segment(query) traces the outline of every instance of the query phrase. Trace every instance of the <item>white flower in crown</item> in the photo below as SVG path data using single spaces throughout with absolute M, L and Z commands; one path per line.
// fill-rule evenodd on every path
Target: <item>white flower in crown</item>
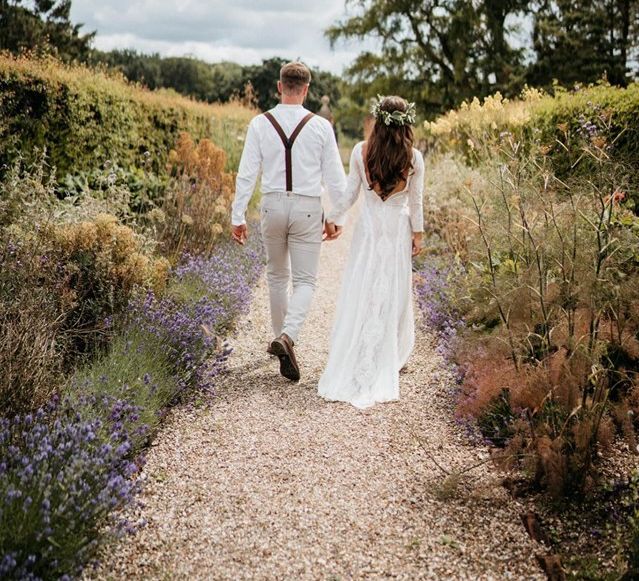
M 385 97 L 379 94 L 376 101 L 372 103 L 371 113 L 374 117 L 377 120 L 381 119 L 387 127 L 393 124 L 400 126 L 409 125 L 414 125 L 416 116 L 415 102 L 408 103 L 407 111 L 396 110 L 392 112 L 386 111 L 381 109 L 381 103 Z

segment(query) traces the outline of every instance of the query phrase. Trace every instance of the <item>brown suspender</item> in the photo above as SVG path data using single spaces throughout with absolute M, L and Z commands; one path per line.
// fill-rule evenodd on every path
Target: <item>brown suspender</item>
M 275 129 L 283 142 L 285 149 L 286 184 L 286 191 L 291 192 L 293 187 L 292 176 L 292 148 L 295 141 L 301 131 L 314 115 L 313 113 L 308 113 L 299 123 L 289 138 L 287 137 L 281 126 L 270 112 L 267 112 L 263 114 L 268 119 Z

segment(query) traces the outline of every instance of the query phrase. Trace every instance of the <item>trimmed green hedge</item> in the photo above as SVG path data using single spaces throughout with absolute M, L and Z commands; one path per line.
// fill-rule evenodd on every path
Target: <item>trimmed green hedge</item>
M 169 91 L 151 92 L 139 86 L 127 83 L 123 78 L 107 72 L 92 70 L 82 66 L 67 66 L 51 59 L 37 59 L 1 54 L 0 59 L 0 167 L 10 164 L 20 154 L 28 161 L 33 158 L 36 148 L 47 150 L 49 163 L 57 169 L 58 178 L 94 169 L 108 160 L 124 168 L 139 166 L 144 152 L 149 151 L 153 169 L 158 173 L 164 173 L 169 152 L 175 145 L 179 132 L 187 131 L 196 139 L 207 137 L 229 149 L 229 170 L 238 164 L 242 135 L 254 112 L 237 104 L 213 105 L 196 102 Z
M 589 126 L 594 128 L 592 134 L 602 136 L 610 146 L 605 151 L 616 161 L 625 164 L 630 172 L 635 173 L 639 165 L 639 83 L 634 83 L 625 88 L 602 85 L 585 88 L 572 92 L 560 91 L 552 98 L 543 98 L 534 109 L 532 117 L 528 125 L 528 130 L 538 128 L 540 132 L 540 140 L 551 145 L 558 140 L 565 141 L 565 131 L 573 135 L 577 133 L 587 135 Z M 566 175 L 577 161 L 578 151 L 568 151 L 555 145 L 551 154 L 557 170 L 560 174 Z M 634 183 L 637 176 L 632 176 Z
M 614 87 L 604 84 L 567 91 L 557 87 L 554 96 L 540 94 L 533 90 L 523 100 L 505 101 L 498 95 L 486 99 L 484 103 L 474 102 L 425 125 L 423 137 L 429 147 L 445 151 L 455 151 L 464 155 L 469 163 L 474 163 L 484 155 L 493 153 L 491 148 L 484 150 L 481 148 L 503 138 L 506 131 L 526 147 L 536 142 L 551 148 L 550 153 L 559 175 L 569 173 L 582 152 L 579 148 L 571 148 L 568 152 L 556 142 L 566 142 L 566 135 L 583 135 L 588 137 L 588 127 L 594 127 L 593 136 L 603 137 L 610 146 L 605 150 L 614 160 L 627 164 L 628 168 L 639 167 L 639 83 L 634 83 L 625 88 Z

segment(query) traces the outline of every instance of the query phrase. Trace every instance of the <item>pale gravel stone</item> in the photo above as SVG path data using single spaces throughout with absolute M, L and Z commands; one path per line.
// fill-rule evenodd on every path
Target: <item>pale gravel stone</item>
M 142 507 L 130 516 L 149 523 L 110 551 L 94 578 L 136 579 L 545 579 L 533 557 L 541 549 L 528 538 L 518 516 L 525 508 L 506 494 L 493 467 L 485 464 L 465 474 L 454 499 L 438 500 L 443 476 L 428 454 L 447 469 L 463 469 L 487 458 L 487 450 L 470 446 L 454 422 L 448 375 L 430 337 L 420 331 L 415 352 L 401 380 L 401 401 L 361 411 L 343 403 L 327 403 L 316 395 L 316 385 L 327 357 L 330 329 L 351 228 L 342 239 L 323 246 L 319 288 L 298 349 L 303 378 L 297 386 L 279 377 L 277 363 L 265 353 L 270 328 L 266 285 L 262 279 L 250 311 L 241 322 L 227 373 L 218 383 L 217 394 L 203 409 L 174 409 L 148 454 Z

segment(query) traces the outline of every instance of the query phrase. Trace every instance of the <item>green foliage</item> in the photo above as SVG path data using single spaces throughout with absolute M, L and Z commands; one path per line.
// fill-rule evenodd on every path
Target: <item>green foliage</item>
M 0 50 L 6 50 L 16 53 L 23 51 L 51 52 L 66 62 L 85 58 L 89 53 L 95 33 L 80 34 L 81 25 L 74 25 L 70 22 L 71 0 L 37 0 L 30 2 L 22 0 L 0 0 Z
M 58 178 L 92 170 L 109 160 L 126 169 L 138 166 L 141 156 L 148 151 L 151 155 L 151 169 L 160 176 L 165 172 L 169 152 L 177 140 L 179 132 L 186 130 L 196 137 L 222 137 L 229 129 L 217 121 L 223 118 L 226 125 L 233 124 L 236 134 L 242 133 L 254 112 L 237 104 L 223 106 L 197 103 L 171 93 L 153 93 L 129 84 L 118 78 L 78 66 L 66 67 L 50 59 L 38 60 L 0 56 L 0 167 L 10 164 L 20 152 L 30 162 L 37 148 L 47 151 L 50 164 L 56 168 Z M 238 160 L 241 143 L 236 139 L 232 146 L 231 164 Z
M 517 143 L 528 151 L 534 147 L 539 148 L 550 162 L 557 177 L 564 179 L 577 175 L 585 177 L 596 171 L 599 163 L 587 152 L 591 150 L 601 152 L 618 165 L 619 175 L 625 175 L 617 186 L 628 189 L 628 194 L 639 204 L 639 180 L 632 168 L 639 166 L 639 83 L 632 83 L 626 88 L 614 87 L 604 83 L 567 91 L 556 85 L 553 96 L 533 89 L 526 89 L 519 99 L 509 101 L 498 94 L 488 97 L 482 102 L 476 99 L 426 125 L 427 138 L 442 151 L 454 151 L 463 155 L 467 164 L 478 166 L 503 150 L 508 142 Z
M 482 105 L 477 101 L 428 126 L 440 139 L 439 146 L 465 156 L 454 164 L 434 154 L 429 167 L 439 178 L 430 185 L 447 198 L 433 223 L 449 248 L 464 265 L 466 273 L 455 281 L 459 305 L 469 326 L 458 347 L 459 363 L 467 369 L 459 411 L 476 417 L 485 435 L 507 443 L 503 459 L 526 466 L 539 484 L 557 496 L 585 491 L 596 477 L 596 451 L 605 450 L 617 433 L 635 450 L 639 403 L 636 380 L 639 327 L 639 236 L 633 199 L 628 196 L 632 173 L 626 163 L 633 150 L 616 149 L 626 133 L 635 130 L 612 122 L 629 102 L 634 104 L 636 88 L 596 87 L 573 94 L 559 92 L 555 99 L 538 96 L 526 104 L 493 98 Z M 454 173 L 443 180 L 438 164 Z
M 125 169 L 108 161 L 103 168 L 68 174 L 57 183 L 55 187 L 56 194 L 68 204 L 81 203 L 87 200 L 98 202 L 105 202 L 118 217 L 126 221 L 133 220 L 157 207 L 165 194 L 169 181 L 169 175 L 159 175 L 147 169 L 145 163 L 140 167 Z M 150 156 L 145 156 L 150 165 Z
M 159 356 L 167 347 L 153 336 L 130 327 L 126 333 L 117 335 L 113 340 L 107 352 L 76 372 L 68 383 L 66 391 L 71 399 L 80 400 L 89 395 L 97 398 L 110 397 L 117 401 L 126 401 L 138 411 L 136 420 L 126 427 L 133 436 L 132 441 L 134 452 L 138 452 L 158 428 L 162 418 L 161 411 L 166 409 L 180 391 L 179 382 L 174 370 L 165 357 Z
M 275 57 L 263 60 L 262 64 L 245 67 L 243 75 L 244 84 L 251 83 L 256 94 L 259 108 L 264 111 L 274 107 L 279 101 L 276 84 L 281 68 L 288 60 Z M 330 73 L 315 68 L 311 69 L 312 79 L 307 99 L 306 106 L 314 112 L 320 109 L 322 95 L 328 95 L 333 103 L 337 103 L 340 97 L 340 86 L 339 79 Z
M 498 91 L 507 96 L 518 95 L 526 82 L 549 88 L 555 79 L 566 85 L 594 82 L 606 75 L 610 82 L 625 85 L 630 77 L 628 69 L 633 64 L 632 51 L 638 47 L 638 4 L 633 0 L 553 0 L 541 2 L 533 0 L 447 0 L 440 2 L 366 0 L 346 3 L 352 7 L 348 17 L 328 29 L 326 33 L 332 43 L 345 39 L 367 40 L 372 37 L 380 43 L 379 52 L 362 52 L 346 73 L 354 84 L 353 95 L 360 99 L 370 98 L 376 94 L 400 94 L 416 103 L 428 118 L 474 97 L 484 97 Z M 524 22 L 533 23 L 532 34 L 527 34 Z
M 104 64 L 120 71 L 130 81 L 142 83 L 151 89 L 164 88 L 173 89 L 182 94 L 207 102 L 227 102 L 238 98 L 248 101 L 255 99 L 257 106 L 264 111 L 274 107 L 279 101 L 276 84 L 281 66 L 289 61 L 278 57 L 263 60 L 262 64 L 242 66 L 236 63 L 224 62 L 210 64 L 195 58 L 185 57 L 162 57 L 158 54 L 148 55 L 131 50 L 116 50 L 105 53 L 94 50 L 89 62 L 93 64 Z M 333 103 L 337 103 L 343 90 L 339 78 L 328 72 L 315 68 L 312 72 L 312 81 L 306 105 L 315 112 L 320 108 L 322 95 L 328 95 Z
M 104 346 L 111 334 L 106 321 L 121 314 L 136 287 L 161 288 L 167 276 L 168 261 L 152 257 L 152 246 L 126 226 L 119 224 L 115 217 L 91 212 L 84 220 L 68 223 L 63 220 L 77 219 L 72 203 L 56 200 L 54 182 L 46 176 L 44 161 L 30 166 L 16 163 L 0 186 L 1 233 L 0 238 L 0 407 L 7 413 L 19 413 L 41 405 L 59 386 L 63 375 Z
M 163 57 L 158 54 L 145 54 L 129 49 L 106 52 L 93 51 L 88 61 L 92 65 L 105 65 L 119 71 L 131 82 L 140 83 L 153 90 L 161 88 L 173 89 L 184 95 L 208 102 L 226 102 L 244 90 L 243 67 L 237 64 L 224 62 L 212 64 L 190 57 Z
M 584 155 L 583 147 L 561 147 L 558 143 L 564 141 L 566 135 L 586 136 L 590 146 L 597 148 L 618 163 L 626 166 L 632 186 L 631 193 L 638 203 L 637 188 L 639 181 L 632 168 L 639 166 L 639 83 L 633 83 L 623 89 L 602 84 L 570 92 L 556 90 L 554 98 L 541 99 L 525 129 L 533 133 L 538 129 L 540 142 L 552 148 L 549 153 L 559 176 L 564 177 L 575 171 L 585 175 L 594 170 L 593 159 Z
M 475 95 L 485 95 L 497 89 L 510 92 L 518 90 L 521 82 L 517 72 L 522 68 L 523 50 L 514 48 L 509 38 L 513 28 L 507 21 L 507 17 L 521 12 L 530 3 L 526 0 L 492 1 L 448 0 L 436 3 L 425 3 L 417 0 L 397 1 L 369 0 L 357 3 L 358 8 L 352 16 L 328 29 L 327 34 L 333 44 L 341 38 L 363 40 L 372 36 L 381 42 L 380 54 L 362 53 L 348 71 L 351 78 L 368 98 L 377 92 L 398 94 L 417 102 L 422 110 L 429 116 L 451 107 Z
M 633 0 L 555 0 L 551 2 L 542 3 L 534 18 L 533 44 L 537 57 L 527 72 L 527 81 L 536 86 L 550 87 L 555 78 L 567 85 L 577 83 L 593 83 L 605 76 L 612 84 L 623 85 L 627 83 L 628 52 L 630 47 L 637 44 L 632 27 L 638 16 L 638 4 Z

